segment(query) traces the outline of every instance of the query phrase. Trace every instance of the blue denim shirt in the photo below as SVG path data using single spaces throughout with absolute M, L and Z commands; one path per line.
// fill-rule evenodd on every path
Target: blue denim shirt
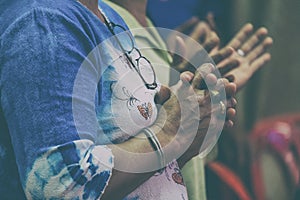
M 104 145 L 97 145 L 91 140 L 80 137 L 75 125 L 72 110 L 72 95 L 75 79 L 82 62 L 95 47 L 107 38 L 111 36 L 109 32 L 100 20 L 77 1 L 71 0 L 12 0 L 8 1 L 1 1 L 0 6 L 0 132 L 0 189 L 1 199 L 25 199 L 25 193 L 27 198 L 38 199 L 52 198 L 57 199 L 67 198 L 72 199 L 95 199 L 100 197 L 110 177 L 113 165 L 113 156 L 110 150 Z M 126 27 L 121 18 L 111 9 L 103 3 L 99 3 L 101 7 L 112 20 Z M 94 111 L 96 102 L 92 100 L 81 98 L 87 105 L 87 110 L 83 117 Z M 97 73 L 88 72 L 87 79 L 93 83 L 97 84 Z M 96 67 L 91 64 L 91 68 Z

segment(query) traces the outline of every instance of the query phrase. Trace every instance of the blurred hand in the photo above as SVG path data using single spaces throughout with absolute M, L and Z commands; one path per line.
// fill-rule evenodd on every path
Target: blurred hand
M 211 27 L 211 25 L 203 21 L 199 21 L 196 17 L 191 19 L 177 29 L 179 31 L 185 33 L 190 33 L 189 35 L 192 40 L 186 39 L 185 40 L 181 37 L 177 36 L 173 39 L 173 43 L 182 56 L 174 55 L 173 67 L 180 72 L 187 71 L 195 72 L 195 68 L 190 65 L 188 61 L 182 58 L 183 56 L 189 59 L 193 59 L 193 56 L 198 56 L 197 52 L 193 52 L 196 48 L 192 45 L 195 39 L 213 59 L 222 76 L 235 83 L 236 83 L 238 91 L 246 84 L 256 71 L 262 67 L 271 59 L 271 55 L 266 51 L 271 47 L 273 42 L 272 38 L 268 36 L 268 32 L 266 28 L 260 28 L 255 32 L 253 34 L 253 27 L 251 24 L 247 24 L 240 29 L 240 30 L 224 48 L 218 50 L 219 44 L 219 39 L 217 35 Z
M 268 32 L 266 28 L 260 28 L 253 34 L 253 27 L 251 24 L 247 24 L 240 29 L 240 30 L 226 46 L 225 48 L 233 48 L 234 51 L 232 55 L 226 58 L 219 62 L 217 66 L 220 71 L 222 71 L 222 75 L 237 84 L 237 89 L 241 89 L 248 81 L 252 77 L 254 73 L 262 67 L 271 59 L 271 55 L 267 51 L 268 48 L 272 46 L 273 40 L 269 35 L 268 37 Z M 235 64 L 234 68 L 231 67 Z
M 175 32 L 169 36 L 167 43 L 169 47 L 173 53 L 173 60 L 172 67 L 180 72 L 187 71 L 194 71 L 193 67 L 189 66 L 188 60 L 192 59 L 194 55 L 195 56 L 199 55 L 199 51 L 203 51 L 203 53 L 209 53 L 216 52 L 218 48 L 220 40 L 216 33 L 212 30 L 210 25 L 204 21 L 200 21 L 198 18 L 194 17 L 189 20 L 177 28 Z
M 217 49 L 220 42 L 220 40 L 218 36 L 214 30 L 212 28 L 210 24 L 209 24 L 205 21 L 200 20 L 197 18 L 193 17 L 177 28 L 174 30 L 176 30 L 188 36 L 199 43 L 207 52 L 211 52 L 213 49 Z

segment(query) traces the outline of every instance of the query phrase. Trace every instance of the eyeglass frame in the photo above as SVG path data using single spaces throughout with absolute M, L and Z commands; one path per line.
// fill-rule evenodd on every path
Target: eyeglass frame
M 146 57 L 142 55 L 140 51 L 134 44 L 134 39 L 133 39 L 131 34 L 128 33 L 128 30 L 127 30 L 122 26 L 114 23 L 110 21 L 100 7 L 99 10 L 104 19 L 104 22 L 105 24 L 108 28 L 111 33 L 112 33 L 121 49 L 124 54 L 129 62 L 136 71 L 144 83 L 147 89 L 153 90 L 157 88 L 158 86 L 157 82 L 156 81 L 156 76 L 155 71 L 151 63 Z M 140 72 L 139 67 L 139 61 L 140 59 L 144 59 L 148 62 L 151 69 L 153 73 L 154 78 L 153 83 L 147 83 L 146 81 Z M 125 50 L 125 49 L 122 44 L 118 38 L 116 33 L 114 32 L 114 28 L 117 27 L 118 27 L 122 29 L 129 37 L 131 41 L 132 47 L 133 48 L 129 51 Z M 133 52 L 133 50 L 136 50 L 138 52 L 139 56 L 135 61 L 137 62 L 137 67 L 135 64 L 129 55 L 129 54 Z

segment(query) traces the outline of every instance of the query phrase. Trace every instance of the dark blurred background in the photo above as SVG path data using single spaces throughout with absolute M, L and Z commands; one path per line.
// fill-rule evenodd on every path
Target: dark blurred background
M 300 20 L 300 0 L 289 0 L 285 1 L 275 0 L 226 0 L 221 4 L 226 5 L 224 11 L 224 18 L 220 15 L 217 19 L 217 23 L 220 28 L 220 35 L 224 41 L 228 41 L 241 26 L 247 22 L 252 22 L 255 28 L 262 26 L 266 27 L 274 41 L 272 48 L 270 50 L 272 57 L 271 61 L 263 68 L 254 75 L 252 79 L 242 91 L 240 91 L 237 97 L 239 102 L 237 107 L 238 115 L 235 128 L 231 130 L 224 131 L 220 138 L 218 159 L 234 170 L 242 180 L 250 192 L 254 193 L 253 172 L 252 165 L 256 160 L 251 153 L 258 148 L 249 142 L 249 134 L 253 134 L 253 129 L 257 123 L 264 123 L 265 118 L 273 118 L 277 116 L 296 114 L 300 113 Z M 283 157 L 278 158 L 277 154 L 271 151 L 266 147 L 270 153 L 265 154 L 262 150 L 260 154 L 262 160 L 260 163 L 262 169 L 261 180 L 266 199 L 278 200 L 299 199 L 299 194 L 295 194 L 294 188 L 299 188 L 299 182 L 295 183 L 291 183 L 291 179 L 296 178 L 294 174 L 289 173 Z M 299 152 L 294 152 L 297 162 L 295 171 L 299 171 Z M 299 134 L 295 136 L 300 138 Z M 296 146 L 295 149 L 300 148 Z
M 232 15 L 228 14 L 233 25 L 231 29 L 226 30 L 230 35 L 241 27 L 245 22 L 249 22 L 253 23 L 255 27 L 264 26 L 268 29 L 271 36 L 273 37 L 274 43 L 270 50 L 272 57 L 271 62 L 269 63 L 255 75 L 248 85 L 238 97 L 242 100 L 239 106 L 243 112 L 239 113 L 240 123 L 248 132 L 257 120 L 267 117 L 280 114 L 300 112 L 300 33 L 300 0 L 289 0 L 285 1 L 275 0 L 228 0 L 228 5 L 231 5 Z

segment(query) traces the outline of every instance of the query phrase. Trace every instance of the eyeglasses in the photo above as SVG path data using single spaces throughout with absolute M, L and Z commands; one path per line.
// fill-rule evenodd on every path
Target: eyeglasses
M 135 70 L 138 74 L 144 83 L 147 89 L 149 89 L 153 90 L 157 88 L 156 75 L 153 67 L 150 61 L 145 57 L 141 54 L 140 50 L 135 47 L 134 44 L 134 39 L 133 39 L 131 34 L 122 26 L 109 21 L 109 20 L 103 11 L 99 8 L 99 10 L 102 15 L 104 19 L 104 21 L 109 30 L 114 36 L 117 42 L 129 63 Z M 130 43 L 126 45 L 125 45 L 120 41 L 126 41 Z

